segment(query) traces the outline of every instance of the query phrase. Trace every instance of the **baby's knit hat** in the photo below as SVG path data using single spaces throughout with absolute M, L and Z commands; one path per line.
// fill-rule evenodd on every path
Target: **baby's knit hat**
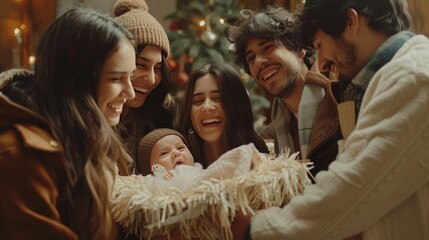
M 169 135 L 177 135 L 182 139 L 186 146 L 190 147 L 189 146 L 186 140 L 182 134 L 172 129 L 166 128 L 160 128 L 152 131 L 143 137 L 141 139 L 139 143 L 137 157 L 136 165 L 138 172 L 144 175 L 150 174 L 150 160 L 152 151 L 155 144 L 162 138 Z
M 170 47 L 168 38 L 166 33 L 164 29 L 161 25 L 148 11 L 148 6 L 144 0 L 118 0 L 114 6 L 114 15 L 118 21 L 119 21 L 134 34 L 138 46 L 143 45 L 154 45 L 161 48 L 166 55 L 167 58 L 170 53 Z

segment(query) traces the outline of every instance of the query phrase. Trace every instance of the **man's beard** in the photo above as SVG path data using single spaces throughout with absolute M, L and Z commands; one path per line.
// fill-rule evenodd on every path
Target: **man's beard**
M 276 94 L 273 95 L 274 97 L 279 98 L 284 98 L 288 97 L 292 94 L 295 89 L 296 84 L 298 76 L 298 72 L 297 72 L 293 75 L 291 75 L 284 81 L 288 83 L 287 85 L 282 85 L 282 88 L 280 92 Z
M 361 68 L 361 67 L 357 66 L 357 58 L 356 47 L 353 45 L 344 40 L 344 38 L 339 38 L 338 42 L 340 46 L 343 50 L 343 55 L 342 62 L 339 62 L 337 66 L 340 70 L 338 78 L 339 81 L 344 83 L 345 84 L 349 84 L 352 79 L 357 75 Z M 344 69 L 348 69 L 348 72 L 344 72 Z

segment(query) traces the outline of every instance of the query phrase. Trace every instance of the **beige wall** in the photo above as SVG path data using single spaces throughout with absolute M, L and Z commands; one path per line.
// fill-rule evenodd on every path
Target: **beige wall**
M 99 11 L 100 12 L 112 15 L 113 7 L 113 6 L 116 1 L 117 0 L 83 0 L 84 5 L 89 6 Z M 62 1 L 66 1 L 68 0 L 64 0 Z
M 413 31 L 417 33 L 423 34 L 429 37 L 429 1 L 427 0 L 408 0 L 408 6 L 413 22 Z

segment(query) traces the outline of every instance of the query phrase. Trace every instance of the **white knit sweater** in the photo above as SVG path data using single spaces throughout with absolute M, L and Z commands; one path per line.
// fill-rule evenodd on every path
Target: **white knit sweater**
M 429 239 L 429 40 L 423 36 L 415 36 L 406 42 L 395 55 L 393 59 L 375 74 L 368 87 L 365 94 L 356 128 L 345 142 L 344 148 L 330 166 L 328 171 L 322 171 L 316 177 L 316 184 L 308 188 L 302 196 L 295 197 L 284 209 L 272 208 L 260 211 L 252 218 L 251 229 L 252 239 L 312 239 L 342 239 L 363 232 L 363 239 L 396 239 Z

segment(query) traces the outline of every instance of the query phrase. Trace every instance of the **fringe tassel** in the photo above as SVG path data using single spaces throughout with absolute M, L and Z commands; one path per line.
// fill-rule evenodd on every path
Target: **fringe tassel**
M 240 176 L 227 179 L 212 179 L 208 181 L 203 181 L 198 187 L 184 191 L 176 188 L 153 191 L 142 175 L 116 176 L 112 201 L 112 213 L 115 220 L 123 226 L 128 234 L 138 235 L 142 239 L 148 239 L 161 235 L 168 236 L 171 231 L 180 229 L 185 239 L 198 238 L 211 240 L 220 239 L 233 239 L 230 227 L 237 211 L 240 210 L 244 213 L 253 215 L 256 210 L 276 206 L 284 206 L 293 197 L 303 192 L 305 188 L 311 184 L 309 171 L 312 167 L 312 163 L 308 161 L 302 161 L 296 160 L 297 154 L 289 156 L 281 156 L 274 159 L 262 159 L 262 163 L 250 171 Z

